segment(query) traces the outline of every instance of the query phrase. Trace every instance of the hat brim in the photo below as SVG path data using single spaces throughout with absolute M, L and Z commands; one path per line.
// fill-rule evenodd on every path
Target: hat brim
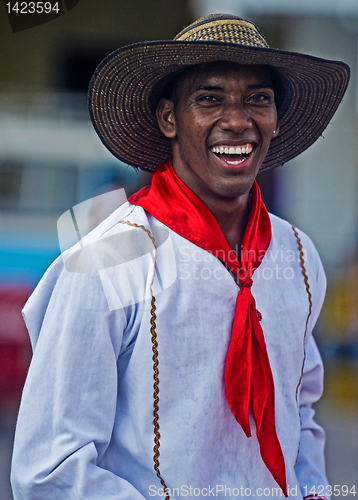
M 207 62 L 222 60 L 248 65 L 264 65 L 274 67 L 284 78 L 291 90 L 290 100 L 280 120 L 280 133 L 273 139 L 260 171 L 264 171 L 281 165 L 295 157 L 314 143 L 326 128 L 342 99 L 348 84 L 350 72 L 348 65 L 340 61 L 332 61 L 298 53 L 266 48 L 238 46 L 234 43 L 195 41 L 173 41 L 169 40 L 138 43 L 118 49 L 105 58 L 96 69 L 89 86 L 88 103 L 91 118 L 96 131 L 104 144 L 115 157 L 126 163 L 144 170 L 154 171 L 159 164 L 171 155 L 170 141 L 160 132 L 155 115 L 155 96 L 159 99 L 161 91 L 174 74 L 188 67 Z

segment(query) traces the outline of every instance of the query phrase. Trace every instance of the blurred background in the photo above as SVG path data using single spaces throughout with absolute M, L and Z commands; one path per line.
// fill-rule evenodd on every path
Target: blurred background
M 358 176 L 357 125 L 358 97 L 357 75 L 358 53 L 358 0 L 130 0 L 80 0 L 76 6 L 64 15 L 42 25 L 13 33 L 6 12 L 5 2 L 0 5 L 0 421 L 0 500 L 12 500 L 9 475 L 14 428 L 22 387 L 31 355 L 31 350 L 20 312 L 27 298 L 48 266 L 60 252 L 57 234 L 57 219 L 68 209 L 108 190 L 124 188 L 127 196 L 149 182 L 149 177 L 114 159 L 95 134 L 87 114 L 86 91 L 95 66 L 112 50 L 132 42 L 155 39 L 170 39 L 185 26 L 200 16 L 216 12 L 232 13 L 250 19 L 260 27 L 271 46 L 347 62 L 352 68 L 351 81 L 342 105 L 321 138 L 307 151 L 285 166 L 260 176 L 259 180 L 265 201 L 270 211 L 288 220 L 309 234 L 319 251 L 328 277 L 327 299 L 315 333 L 326 367 L 325 395 L 317 406 L 317 419 L 327 430 L 327 471 L 331 485 L 355 485 L 358 493 Z

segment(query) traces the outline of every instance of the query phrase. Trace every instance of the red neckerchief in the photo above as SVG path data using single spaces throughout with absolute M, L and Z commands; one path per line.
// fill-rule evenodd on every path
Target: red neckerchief
M 151 184 L 131 196 L 128 201 L 143 208 L 159 221 L 189 241 L 218 257 L 239 277 L 241 287 L 238 293 L 231 337 L 225 365 L 225 392 L 230 409 L 247 436 L 251 436 L 249 420 L 249 405 L 256 424 L 256 432 L 260 447 L 261 456 L 268 469 L 287 497 L 285 465 L 281 447 L 276 434 L 274 402 L 274 385 L 264 338 L 254 297 L 251 292 L 252 276 L 267 250 L 271 239 L 271 225 L 267 210 L 261 199 L 260 190 L 255 180 L 253 187 L 252 208 L 243 239 L 240 264 L 230 247 L 218 223 L 208 208 L 177 176 L 169 159 L 169 163 L 162 163 L 153 174 Z

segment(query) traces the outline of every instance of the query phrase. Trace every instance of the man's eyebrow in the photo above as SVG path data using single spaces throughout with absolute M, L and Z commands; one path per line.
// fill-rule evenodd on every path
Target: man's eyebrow
M 248 85 L 247 89 L 259 89 L 266 88 L 274 90 L 274 89 L 273 85 L 267 82 L 262 82 L 260 83 Z
M 220 86 L 210 85 L 200 85 L 191 91 L 193 92 L 189 93 L 192 94 L 196 92 L 202 90 L 207 91 L 224 91 L 224 88 Z M 274 88 L 272 84 L 265 81 L 262 82 L 253 84 L 250 84 L 246 87 L 250 90 L 260 89 L 264 89 L 266 88 L 274 90 Z
M 199 86 L 192 90 L 191 94 L 201 90 L 210 91 L 223 91 L 224 89 L 224 88 L 220 86 L 210 85 L 199 85 Z

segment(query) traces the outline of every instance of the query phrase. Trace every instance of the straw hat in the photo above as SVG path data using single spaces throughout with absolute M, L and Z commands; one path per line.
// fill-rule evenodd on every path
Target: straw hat
M 159 164 L 171 155 L 170 141 L 161 132 L 156 121 L 155 110 L 164 88 L 173 77 L 188 67 L 203 63 L 221 60 L 245 64 L 267 65 L 273 68 L 274 80 L 279 89 L 276 93 L 278 114 L 280 122 L 280 133 L 272 141 L 261 171 L 281 165 L 301 153 L 317 140 L 329 123 L 344 95 L 349 79 L 349 68 L 345 63 L 323 59 L 307 55 L 270 48 L 258 28 L 250 22 L 232 15 L 215 14 L 199 19 L 179 33 L 173 40 L 142 42 L 120 48 L 106 57 L 97 68 L 90 83 L 88 98 L 90 115 L 96 131 L 104 144 L 114 156 L 126 163 L 144 170 L 154 171 Z

